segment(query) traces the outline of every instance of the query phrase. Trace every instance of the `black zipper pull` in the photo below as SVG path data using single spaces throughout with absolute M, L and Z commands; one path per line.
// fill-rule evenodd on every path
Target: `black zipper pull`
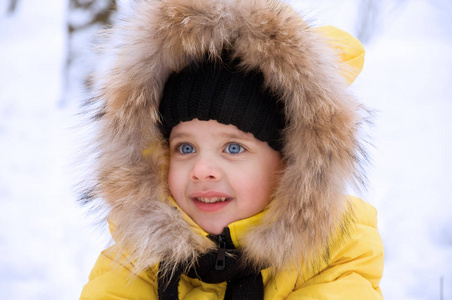
M 226 247 L 226 243 L 221 234 L 218 237 L 218 243 L 219 247 L 218 248 L 218 252 L 215 265 L 215 269 L 220 271 L 225 269 L 225 259 Z

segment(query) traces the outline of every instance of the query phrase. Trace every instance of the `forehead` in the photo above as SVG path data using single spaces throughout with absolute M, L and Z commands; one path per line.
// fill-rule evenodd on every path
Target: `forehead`
M 258 141 L 253 134 L 245 132 L 239 129 L 233 125 L 227 125 L 220 123 L 215 120 L 201 121 L 197 119 L 193 119 L 193 120 L 185 122 L 181 122 L 172 129 L 170 136 L 170 141 L 174 139 L 190 137 L 203 136 L 210 136 L 230 138 L 246 140 L 253 141 Z

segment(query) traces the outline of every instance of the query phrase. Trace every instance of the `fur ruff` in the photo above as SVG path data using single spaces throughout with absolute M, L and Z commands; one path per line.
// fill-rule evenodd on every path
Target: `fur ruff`
M 143 0 L 137 2 L 132 17 L 111 32 L 121 43 L 111 48 L 116 62 L 94 77 L 98 132 L 96 141 L 97 155 L 93 185 L 91 181 L 90 198 L 99 198 L 115 226 L 113 237 L 118 245 L 126 250 L 139 272 L 163 261 L 169 266 L 179 263 L 193 263 L 199 255 L 215 247 L 209 240 L 196 234 L 167 201 L 169 193 L 166 183 L 168 157 L 167 143 L 159 131 L 158 103 L 166 80 L 171 73 L 180 70 L 192 62 L 204 58 L 206 53 L 213 59 L 219 59 L 224 47 L 230 49 L 235 56 L 240 58 L 244 69 L 258 69 L 263 73 L 266 85 L 284 101 L 288 125 L 283 133 L 285 145 L 282 151 L 286 166 L 272 202 L 258 227 L 252 229 L 244 239 L 243 251 L 248 261 L 256 267 L 269 266 L 276 272 L 290 265 L 300 268 L 313 264 L 327 254 L 331 237 L 343 224 L 347 204 L 344 200 L 345 185 L 361 181 L 360 168 L 362 153 L 357 137 L 364 110 L 346 90 L 347 84 L 337 70 L 338 59 L 330 49 L 324 39 L 312 30 L 292 8 L 285 4 L 269 0 Z

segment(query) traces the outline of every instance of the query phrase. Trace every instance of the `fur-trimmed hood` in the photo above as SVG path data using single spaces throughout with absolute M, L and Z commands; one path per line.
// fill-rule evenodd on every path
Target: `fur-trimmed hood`
M 138 270 L 143 270 L 164 260 L 169 264 L 195 261 L 199 255 L 216 247 L 210 240 L 195 233 L 168 200 L 169 193 L 166 183 L 168 158 L 166 141 L 160 133 L 158 107 L 164 85 L 169 75 L 208 55 L 218 59 L 225 48 L 241 60 L 244 69 L 259 69 L 264 76 L 266 86 L 284 101 L 287 125 L 283 133 L 285 147 L 281 150 L 285 163 L 285 168 L 273 199 L 257 227 L 251 229 L 242 239 L 244 252 L 248 260 L 258 267 L 271 265 L 277 271 L 289 265 L 301 266 L 325 257 L 333 233 L 344 224 L 344 211 L 348 208 L 343 196 L 346 185 L 361 180 L 359 163 L 362 154 L 358 139 L 359 126 L 362 121 L 363 109 L 347 91 L 347 82 L 338 70 L 338 58 L 323 36 L 308 26 L 294 10 L 284 3 L 268 0 L 141 0 L 136 3 L 132 16 L 112 30 L 120 42 L 111 47 L 114 63 L 94 76 L 97 133 L 94 177 L 86 197 L 101 199 L 101 204 L 108 212 L 108 217 L 115 225 L 113 236 L 117 244 L 126 251 Z

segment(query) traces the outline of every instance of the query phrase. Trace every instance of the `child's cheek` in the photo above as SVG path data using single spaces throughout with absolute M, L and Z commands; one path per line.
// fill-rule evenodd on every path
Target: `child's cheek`
M 184 194 L 186 178 L 184 181 L 184 178 L 188 176 L 188 175 L 186 171 L 184 173 L 184 170 L 183 165 L 170 159 L 170 163 L 168 175 L 168 184 L 170 192 L 173 197 L 176 200 Z
M 176 193 L 175 193 L 177 189 L 176 184 L 178 180 L 177 179 L 177 173 L 174 168 L 174 162 L 171 161 L 171 159 L 170 159 L 170 163 L 168 175 L 168 185 L 170 192 L 174 198 Z

